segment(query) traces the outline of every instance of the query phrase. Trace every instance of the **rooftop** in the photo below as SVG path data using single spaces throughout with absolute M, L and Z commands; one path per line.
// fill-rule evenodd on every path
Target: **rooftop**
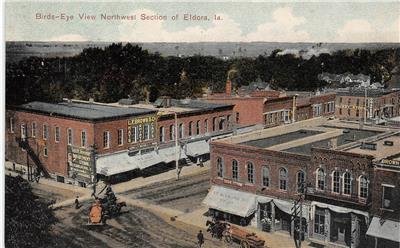
M 32 112 L 43 113 L 53 115 L 62 116 L 80 119 L 89 120 L 98 120 L 119 118 L 133 116 L 155 113 L 156 111 L 140 108 L 124 108 L 112 106 L 96 104 L 88 103 L 67 102 L 55 103 L 48 103 L 35 101 L 18 106 L 18 109 L 20 109 Z

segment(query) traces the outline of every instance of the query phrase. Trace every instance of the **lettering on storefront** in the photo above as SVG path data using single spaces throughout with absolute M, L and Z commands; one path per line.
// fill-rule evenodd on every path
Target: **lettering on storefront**
M 155 138 L 155 134 L 157 117 L 155 115 L 153 116 L 139 117 L 132 119 L 128 120 L 128 143 L 134 143 L 143 141 L 153 139 Z
M 92 154 L 87 148 L 69 146 L 67 147 L 68 155 L 67 153 L 68 158 L 69 170 L 71 176 L 75 176 L 78 179 L 86 181 L 90 181 L 91 180 L 92 172 L 92 167 L 93 163 Z
M 400 167 L 400 161 L 398 160 L 382 159 L 381 162 L 381 164 L 393 166 L 397 166 Z

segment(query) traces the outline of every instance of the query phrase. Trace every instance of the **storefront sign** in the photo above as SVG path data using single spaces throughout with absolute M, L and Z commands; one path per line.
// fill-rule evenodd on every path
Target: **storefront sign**
M 381 162 L 381 164 L 393 166 L 399 166 L 400 168 L 400 161 L 398 160 L 382 159 Z
M 128 121 L 128 143 L 134 143 L 152 139 L 154 139 L 156 134 L 156 127 L 155 129 L 157 119 L 156 114 L 152 116 L 140 117 L 129 120 Z
M 69 146 L 67 147 L 68 153 L 68 157 L 69 171 L 71 176 L 76 176 L 77 179 L 80 179 L 86 181 L 91 181 L 92 171 L 92 166 L 93 164 L 91 151 L 86 148 L 82 148 L 78 147 Z

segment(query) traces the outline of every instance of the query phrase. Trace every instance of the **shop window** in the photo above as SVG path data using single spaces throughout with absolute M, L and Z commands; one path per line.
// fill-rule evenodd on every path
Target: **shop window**
M 315 211 L 314 226 L 314 233 L 322 235 L 325 235 L 325 212 L 322 210 L 318 209 Z
M 238 181 L 238 164 L 237 160 L 232 160 L 232 178 L 234 181 Z
M 285 190 L 286 192 L 287 188 L 287 185 L 288 173 L 286 169 L 284 168 L 280 168 L 279 173 L 279 189 L 281 190 Z
M 123 129 L 119 129 L 118 132 L 118 145 L 121 145 L 119 146 L 123 145 L 124 141 L 124 131 Z
M 217 160 L 217 176 L 222 178 L 223 176 L 223 162 L 222 158 L 218 157 Z
M 270 177 L 269 168 L 267 166 L 263 166 L 262 171 L 262 186 L 267 187 L 269 187 L 270 183 Z
M 395 210 L 394 207 L 394 199 L 393 194 L 394 190 L 394 186 L 390 185 L 384 185 L 383 187 L 382 204 L 382 208 L 384 209 L 391 210 Z
M 338 171 L 334 171 L 333 174 L 333 179 L 332 181 L 333 185 L 332 189 L 334 193 L 340 193 L 340 173 Z
M 170 125 L 169 128 L 169 138 L 170 140 L 174 140 L 175 138 L 175 127 L 174 125 Z
M 254 183 L 254 167 L 253 163 L 249 162 L 247 164 L 247 178 L 249 183 Z
M 367 178 L 365 176 L 361 176 L 359 180 L 359 196 L 362 198 L 367 198 L 368 196 L 368 188 L 369 184 Z
M 347 172 L 345 172 L 343 176 L 343 194 L 345 195 L 349 195 L 351 194 L 351 190 L 352 182 L 351 173 Z
M 297 172 L 297 192 L 300 193 L 304 193 L 305 187 L 306 187 L 305 182 L 305 173 L 301 170 Z
M 320 190 L 325 190 L 325 174 L 323 169 L 321 168 L 320 167 L 317 171 L 317 189 Z

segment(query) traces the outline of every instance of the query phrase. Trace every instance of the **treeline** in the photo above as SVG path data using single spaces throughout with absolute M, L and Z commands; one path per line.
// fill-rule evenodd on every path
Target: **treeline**
M 111 45 L 103 49 L 97 48 L 88 48 L 75 57 L 51 58 L 30 57 L 15 64 L 11 63 L 6 65 L 6 98 L 7 104 L 19 104 L 30 101 L 37 100 L 52 102 L 60 101 L 63 97 L 85 99 L 93 98 L 97 101 L 106 102 L 114 102 L 120 99 L 130 97 L 142 101 L 149 92 L 151 101 L 162 95 L 168 95 L 175 98 L 196 97 L 201 95 L 205 87 L 209 87 L 215 92 L 223 91 L 228 76 L 237 86 L 246 85 L 255 80 L 260 80 L 268 82 L 276 89 L 300 90 L 314 90 L 324 86 L 324 82 L 318 80 L 318 74 L 323 72 L 336 73 L 350 72 L 354 74 L 362 73 L 371 76 L 373 82 L 384 82 L 390 79 L 390 73 L 400 60 L 400 49 L 388 49 L 376 51 L 362 50 L 348 50 L 314 56 L 307 60 L 291 54 L 279 55 L 280 50 L 276 50 L 270 56 L 260 56 L 256 58 L 244 58 L 225 60 L 210 56 L 194 56 L 181 58 L 173 56 L 164 57 L 156 53 L 150 53 L 138 46 L 129 44 L 124 45 L 120 43 Z

